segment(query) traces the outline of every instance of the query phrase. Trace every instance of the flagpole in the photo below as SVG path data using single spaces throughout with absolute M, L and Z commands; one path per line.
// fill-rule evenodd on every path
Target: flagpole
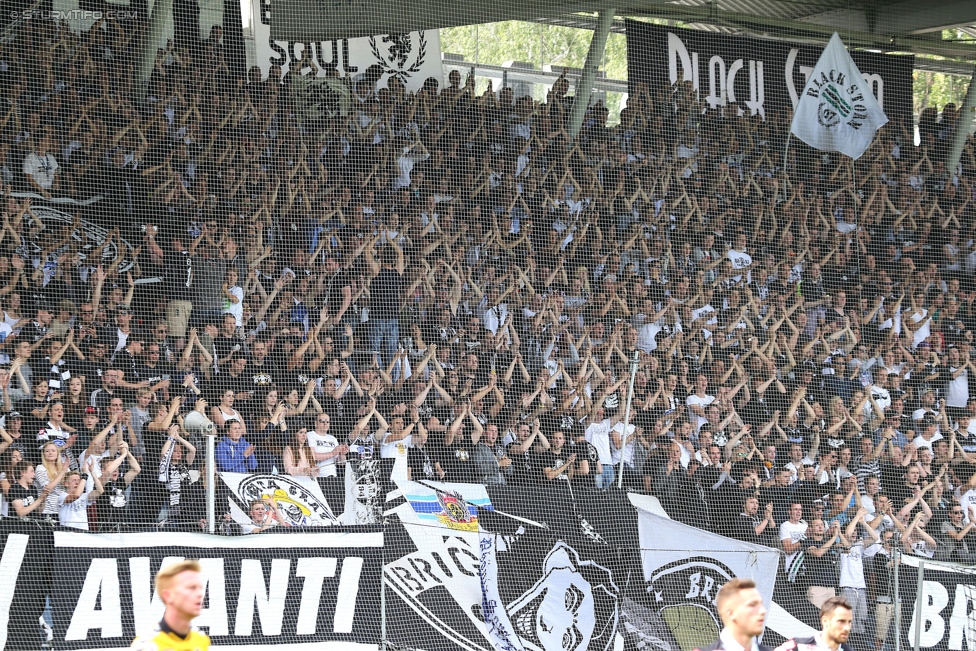
M 783 159 L 783 172 L 786 173 L 787 169 L 788 153 L 791 135 L 791 131 L 788 131 L 787 139 Z

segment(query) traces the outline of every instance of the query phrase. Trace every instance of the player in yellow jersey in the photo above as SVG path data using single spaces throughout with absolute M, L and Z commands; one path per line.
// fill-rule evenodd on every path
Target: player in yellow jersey
M 204 595 L 204 586 L 200 576 L 201 567 L 197 561 L 187 560 L 162 568 L 156 577 L 156 590 L 165 605 L 165 611 L 162 619 L 151 636 L 139 636 L 133 641 L 132 648 L 144 651 L 209 651 L 210 643 L 209 637 L 192 627 L 191 621 L 200 614 Z

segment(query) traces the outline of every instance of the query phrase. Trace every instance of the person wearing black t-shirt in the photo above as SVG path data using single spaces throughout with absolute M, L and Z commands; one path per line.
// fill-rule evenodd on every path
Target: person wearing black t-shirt
M 169 332 L 177 341 L 177 348 L 182 348 L 180 340 L 185 339 L 192 311 L 191 290 L 195 259 L 184 246 L 185 231 L 181 234 L 179 229 L 174 228 L 171 234 L 171 249 L 165 252 L 152 240 L 150 241 L 154 254 L 164 259 L 163 291 L 169 300 L 166 311 Z
M 512 459 L 512 472 L 509 483 L 522 486 L 533 484 L 536 480 L 540 461 L 538 455 L 550 447 L 549 441 L 541 431 L 539 420 L 535 419 L 531 426 L 527 423 L 519 423 L 516 433 L 516 440 L 508 444 L 506 448 L 506 455 Z
M 246 374 L 251 380 L 253 387 L 252 391 L 261 391 L 265 393 L 272 387 L 277 385 L 281 381 L 280 371 L 276 363 L 269 354 L 269 342 L 264 339 L 256 339 L 250 346 L 250 357 L 248 361 Z
M 433 456 L 444 472 L 443 481 L 464 483 L 474 481 L 476 477 L 474 461 L 474 448 L 483 433 L 483 427 L 470 412 L 470 405 L 464 405 L 444 435 L 442 439 L 435 440 L 435 452 Z M 465 430 L 465 420 L 471 422 L 472 434 L 468 436 Z
M 28 517 L 34 519 L 39 519 L 48 495 L 58 487 L 61 477 L 55 478 L 49 482 L 39 491 L 34 485 L 35 468 L 29 461 L 20 461 L 13 466 L 10 473 L 18 479 L 11 485 L 7 497 L 13 509 L 13 514 L 19 517 Z M 68 468 L 66 464 L 63 471 L 67 472 Z
M 128 494 L 127 490 L 141 470 L 139 463 L 132 455 L 127 445 L 123 442 L 120 449 L 121 455 L 114 459 L 103 459 L 102 464 L 102 477 L 103 493 L 96 502 L 97 518 L 100 531 L 110 531 L 118 525 L 127 521 Z M 124 463 L 126 468 L 123 475 L 121 470 Z
M 325 289 L 322 295 L 322 304 L 326 309 L 331 323 L 341 323 L 352 302 L 352 283 L 348 272 L 342 269 L 338 261 L 334 256 L 330 256 L 325 262 Z
M 217 362 L 222 372 L 227 363 L 231 360 L 231 356 L 236 352 L 242 349 L 242 341 L 237 333 L 236 318 L 231 314 L 224 314 L 221 323 L 221 329 L 219 335 L 213 338 L 213 343 L 217 358 Z
M 565 445 L 566 438 L 562 431 L 556 430 L 549 436 L 550 448 L 538 455 L 539 474 L 538 479 L 541 483 L 557 480 L 569 481 L 573 480 L 578 465 L 583 465 L 589 463 L 585 460 L 577 461 L 577 454 L 570 452 L 569 447 Z
M 172 367 L 164 361 L 161 345 L 154 341 L 146 345 L 146 354 L 138 359 L 136 365 L 139 379 L 150 382 L 150 390 L 159 390 L 162 394 L 163 401 L 169 399 L 170 378 L 173 373 Z

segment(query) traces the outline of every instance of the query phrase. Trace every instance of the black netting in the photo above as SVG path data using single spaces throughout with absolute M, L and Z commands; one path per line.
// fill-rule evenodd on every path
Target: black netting
M 416 4 L 237 2 L 0 2 L 0 435 L 0 649 L 118 649 L 151 632 L 164 610 L 151 578 L 175 559 L 200 558 L 208 592 L 198 622 L 218 646 L 313 649 L 694 649 L 714 641 L 722 628 L 715 592 L 733 576 L 754 578 L 767 606 L 765 645 L 819 631 L 822 602 L 839 594 L 854 605 L 853 651 L 971 648 L 976 639 L 971 565 L 976 564 L 976 368 L 973 364 L 976 237 L 971 69 L 976 17 L 945 9 L 807 3 L 664 4 L 593 15 L 575 3 Z M 837 56 L 850 54 L 857 70 L 817 62 L 840 22 Z

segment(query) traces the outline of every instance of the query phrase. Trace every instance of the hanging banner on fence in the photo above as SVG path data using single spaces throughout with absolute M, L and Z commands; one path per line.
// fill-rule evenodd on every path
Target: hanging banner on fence
M 310 477 L 275 474 L 220 473 L 222 479 L 230 490 L 232 497 L 229 496 L 232 517 L 241 525 L 250 525 L 251 521 L 248 515 L 251 503 L 257 500 L 266 500 L 273 499 L 280 513 L 289 525 L 301 527 L 308 526 L 330 526 L 340 524 L 316 481 Z
M 723 35 L 695 30 L 670 28 L 638 21 L 626 20 L 630 96 L 634 96 L 638 84 L 647 84 L 655 101 L 656 91 L 684 80 L 692 82 L 701 104 L 709 109 L 731 108 L 746 115 L 758 115 L 765 119 L 773 113 L 796 108 L 801 94 L 823 50 L 821 46 L 793 45 L 787 42 Z M 887 55 L 862 51 L 851 51 L 852 57 L 884 112 L 891 118 L 909 119 L 912 115 L 912 86 L 913 56 Z
M 15 651 L 36 651 L 39 647 L 38 618 L 45 605 L 45 596 L 51 586 L 50 550 L 53 546 L 53 533 L 49 527 L 45 527 L 17 518 L 1 517 L 0 522 L 0 602 L 0 649 Z
M 780 554 L 777 550 L 720 536 L 639 509 L 639 530 L 643 575 L 647 588 L 654 596 L 654 608 L 666 624 L 682 649 L 704 648 L 718 637 L 722 624 L 715 602 L 716 591 L 734 576 L 754 579 L 767 606 L 771 604 Z
M 392 465 L 392 461 L 372 457 L 372 449 L 368 458 L 361 454 L 350 457 L 345 466 L 345 508 L 340 520 L 347 525 L 381 524 L 385 505 L 387 483 Z
M 388 523 L 386 580 L 400 603 L 392 636 L 405 644 L 418 627 L 440 632 L 437 641 L 427 641 L 425 648 L 470 650 L 570 648 L 603 651 L 615 648 L 642 648 L 670 651 L 688 650 L 713 642 L 720 629 L 714 603 L 715 593 L 727 579 L 742 575 L 760 581 L 764 598 L 771 603 L 778 558 L 777 551 L 724 538 L 631 507 L 621 496 L 589 492 L 577 498 L 570 486 L 554 481 L 555 486 L 534 488 L 529 500 L 522 489 L 476 485 L 424 483 L 429 492 L 422 495 L 403 489 L 403 502 L 393 508 Z M 456 512 L 477 515 L 477 531 L 442 516 L 451 510 L 437 503 L 440 492 L 455 496 Z M 420 514 L 437 512 L 425 520 Z
M 59 531 L 54 534 L 54 566 L 58 568 L 53 596 L 55 643 L 56 649 L 103 649 L 127 647 L 135 636 L 150 633 L 163 614 L 163 605 L 154 590 L 153 578 L 162 566 L 188 557 L 200 560 L 205 587 L 204 609 L 193 623 L 210 636 L 216 646 L 270 650 L 301 642 L 320 644 L 314 648 L 329 649 L 332 641 L 339 649 L 377 650 L 380 633 L 380 571 L 383 532 L 366 528 L 352 530 L 294 534 L 278 533 L 237 537 L 212 536 L 193 533 L 152 532 L 120 534 L 90 534 Z
M 383 74 L 379 85 L 384 88 L 389 77 L 397 77 L 408 89 L 419 90 L 427 78 L 434 77 L 439 83 L 442 79 L 441 53 L 439 33 L 437 29 L 386 34 L 357 38 L 319 41 L 297 41 L 275 40 L 271 38 L 272 4 L 269 0 L 252 0 L 252 10 L 256 64 L 265 76 L 272 65 L 280 66 L 283 72 L 297 69 L 297 64 L 308 57 L 318 69 L 317 76 L 325 76 L 324 66 L 335 66 L 340 77 L 355 77 L 374 65 L 379 66 Z M 304 70 L 310 69 L 303 65 Z
M 902 642 L 905 648 L 914 648 L 917 638 L 920 649 L 932 649 L 940 651 L 959 651 L 976 647 L 976 627 L 973 622 L 976 617 L 976 573 L 972 567 L 937 562 L 912 556 L 902 556 L 899 575 L 899 587 L 902 604 Z M 918 598 L 918 574 L 920 561 L 924 563 L 922 570 L 924 587 L 920 604 Z

